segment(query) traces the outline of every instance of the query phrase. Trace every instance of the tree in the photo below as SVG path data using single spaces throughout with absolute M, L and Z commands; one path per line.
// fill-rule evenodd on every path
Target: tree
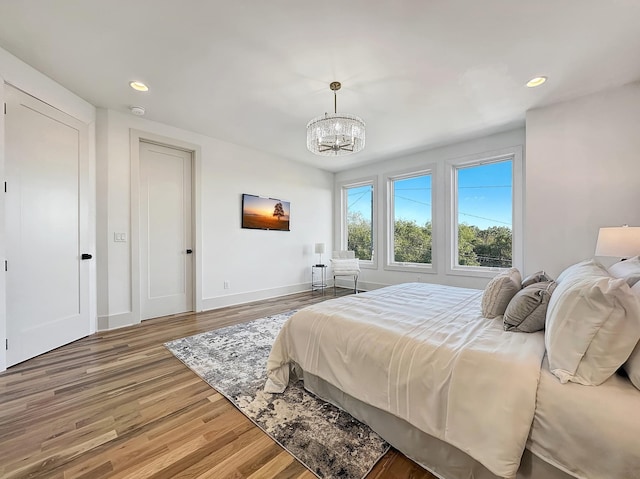
M 458 265 L 475 266 L 479 266 L 480 264 L 476 255 L 475 248 L 477 241 L 477 236 L 479 231 L 478 227 L 463 223 L 458 225 Z
M 505 226 L 493 226 L 484 230 L 480 230 L 478 234 L 478 241 L 475 247 L 475 251 L 482 266 L 497 267 L 510 267 L 512 264 L 512 233 L 511 229 Z
M 458 225 L 458 264 L 465 266 L 476 266 L 508 268 L 512 266 L 512 232 L 510 228 L 505 226 L 495 226 L 482 230 L 476 226 L 463 223 Z M 394 261 L 406 263 L 428 264 L 432 263 L 432 225 L 430 221 L 421 226 L 414 221 L 400 219 L 395 221 L 394 228 Z M 371 260 L 373 256 L 372 227 L 371 221 L 364 218 L 363 214 L 359 212 L 349 212 L 347 220 L 348 249 L 354 251 L 356 257 L 362 260 Z
M 281 219 L 281 217 L 285 216 L 285 214 L 282 203 L 280 202 L 279 202 L 275 205 L 274 210 L 274 212 L 272 216 L 274 216 L 278 217 L 278 221 L 282 220 Z
M 361 212 L 354 211 L 348 213 L 347 222 L 347 249 L 355 252 L 355 257 L 364 260 L 371 260 L 373 254 L 372 231 L 371 221 L 365 219 Z
M 432 249 L 431 222 L 427 222 L 424 226 L 420 226 L 414 221 L 400 219 L 395 221 L 394 228 L 394 261 L 399 262 L 430 264 L 432 261 Z

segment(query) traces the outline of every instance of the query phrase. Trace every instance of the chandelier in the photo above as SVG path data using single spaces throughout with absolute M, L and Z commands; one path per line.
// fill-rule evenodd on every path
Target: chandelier
M 337 114 L 337 92 L 341 87 L 341 82 L 332 82 L 329 87 L 334 93 L 334 114 L 328 113 L 311 120 L 307 125 L 307 148 L 314 154 L 325 156 L 335 156 L 356 153 L 362 150 L 365 145 L 365 124 L 362 119 L 357 116 L 348 114 Z

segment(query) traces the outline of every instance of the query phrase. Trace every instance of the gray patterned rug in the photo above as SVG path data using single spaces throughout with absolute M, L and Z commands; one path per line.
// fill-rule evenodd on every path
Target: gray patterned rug
M 273 342 L 283 323 L 296 311 L 292 311 L 173 341 L 165 344 L 172 353 L 214 388 L 228 399 L 244 414 L 320 478 L 362 479 L 389 448 L 388 444 L 369 428 L 338 408 L 319 399 L 304 389 L 301 381 L 291 383 L 283 394 L 270 394 L 262 391 L 266 378 L 266 362 Z

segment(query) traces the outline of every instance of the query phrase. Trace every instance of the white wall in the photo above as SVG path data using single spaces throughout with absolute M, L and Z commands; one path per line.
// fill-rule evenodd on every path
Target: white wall
M 0 48 L 0 104 L 4 105 L 4 84 L 7 83 L 41 100 L 87 124 L 89 133 L 89 173 L 90 179 L 89 196 L 90 234 L 89 243 L 95 246 L 95 108 L 90 104 L 4 50 Z M 3 266 L 0 270 L 0 371 L 6 370 L 6 355 L 4 344 L 6 337 L 6 275 Z M 90 302 L 89 309 L 90 313 L 91 329 L 95 331 L 96 323 L 96 283 L 95 278 L 96 270 L 95 263 L 90 264 Z M 4 197 L 0 195 L 0 258 L 5 259 L 5 224 Z M 0 177 L 4 178 L 4 115 L 0 117 Z
M 526 116 L 526 168 L 525 269 L 531 272 L 543 268 L 555 277 L 568 265 L 593 256 L 599 227 L 623 225 L 640 226 L 640 84 L 637 83 L 567 102 L 529 111 Z
M 198 187 L 200 192 L 196 202 L 200 205 L 199 224 L 201 247 L 196 253 L 202 263 L 201 298 L 197 298 L 204 310 L 306 290 L 310 286 L 311 274 L 310 265 L 317 260 L 312 248 L 315 242 L 325 242 L 330 250 L 332 236 L 333 174 L 325 171 L 215 139 L 130 115 L 112 111 L 98 110 L 98 171 L 107 176 L 98 180 L 98 200 L 100 243 L 106 245 L 107 255 L 106 274 L 102 264 L 99 276 L 99 324 L 102 329 L 137 323 L 138 319 L 132 312 L 132 294 L 139 294 L 131 289 L 131 242 L 113 243 L 114 232 L 124 232 L 131 238 L 131 173 L 130 130 L 133 129 L 191 144 L 199 148 L 200 157 Z M 241 193 L 278 198 L 291 202 L 291 232 L 241 229 Z M 224 290 L 224 280 L 229 280 L 232 288 Z
M 488 278 L 453 275 L 446 275 L 445 238 L 445 161 L 498 150 L 509 147 L 524 145 L 525 135 L 524 128 L 511 131 L 401 157 L 336 173 L 336 184 L 373 176 L 377 178 L 375 185 L 376 189 L 377 227 L 376 225 L 378 259 L 377 268 L 371 269 L 362 266 L 359 284 L 364 289 L 372 289 L 391 284 L 413 281 L 430 282 L 463 287 L 482 288 L 487 284 Z M 438 272 L 431 274 L 384 270 L 385 232 L 384 212 L 385 208 L 385 191 L 384 175 L 405 170 L 424 168 L 428 164 L 436 164 L 436 170 L 432 180 L 436 193 L 434 204 L 433 229 L 436 245 L 442 246 L 434 250 L 434 261 Z M 340 225 L 341 217 L 337 200 L 334 210 L 334 243 L 340 245 Z M 338 187 L 334 195 L 339 195 Z

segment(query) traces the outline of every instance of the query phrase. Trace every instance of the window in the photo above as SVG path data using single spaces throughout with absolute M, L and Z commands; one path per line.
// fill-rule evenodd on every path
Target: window
M 355 256 L 361 260 L 366 261 L 373 261 L 374 255 L 374 189 L 373 182 L 364 184 L 345 186 L 343 188 L 343 195 L 345 207 L 344 224 L 344 231 L 346 234 L 346 242 L 343 239 L 343 245 L 346 243 L 346 249 L 355 251 Z
M 388 266 L 430 266 L 432 262 L 432 176 L 430 172 L 421 171 L 408 174 L 390 177 L 387 180 L 388 197 L 387 202 L 389 214 L 388 231 Z
M 452 258 L 452 271 L 479 271 L 500 268 L 509 268 L 516 262 L 520 264 L 519 258 L 514 257 L 520 254 L 521 249 L 515 240 L 521 226 L 521 204 L 522 179 L 521 152 L 498 155 L 488 158 L 453 162 L 452 167 Z

